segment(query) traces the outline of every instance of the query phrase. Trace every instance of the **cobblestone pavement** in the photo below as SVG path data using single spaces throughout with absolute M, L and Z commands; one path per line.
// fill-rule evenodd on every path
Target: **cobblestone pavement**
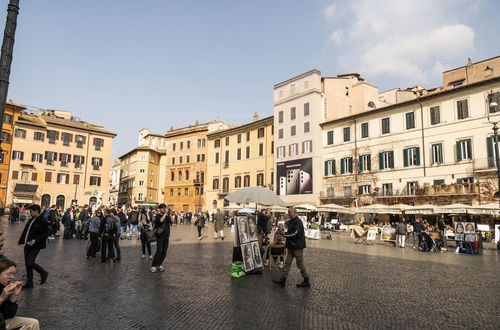
M 294 284 L 301 280 L 298 270 L 293 266 L 286 289 L 277 287 L 271 282 L 271 278 L 280 276 L 278 271 L 232 279 L 229 275 L 232 251 L 231 239 L 215 242 L 209 227 L 203 240 L 197 241 L 195 226 L 181 225 L 173 227 L 166 263 L 166 273 L 149 273 L 150 262 L 140 259 L 140 243 L 136 240 L 122 240 L 122 262 L 101 264 L 98 259 L 87 260 L 84 255 L 85 241 L 55 239 L 39 255 L 38 262 L 50 272 L 47 284 L 22 293 L 18 314 L 39 319 L 43 329 L 300 329 L 386 329 L 439 329 L 462 328 L 498 329 L 500 324 L 499 263 L 497 250 L 478 256 L 418 253 L 410 249 L 398 249 L 375 246 L 380 255 L 364 253 L 369 247 L 356 247 L 342 235 L 334 239 L 333 248 L 309 247 L 305 253 L 306 266 L 311 276 L 312 289 L 297 289 Z M 25 272 L 21 248 L 16 244 L 24 223 L 11 225 L 2 220 L 0 226 L 7 235 L 6 254 L 18 263 L 18 277 L 23 279 Z M 39 278 L 35 272 L 35 285 Z

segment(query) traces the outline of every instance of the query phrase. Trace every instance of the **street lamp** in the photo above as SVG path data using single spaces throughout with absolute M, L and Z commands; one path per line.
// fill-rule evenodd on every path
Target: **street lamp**
M 499 198 L 499 206 L 500 204 L 500 162 L 498 133 L 499 127 L 497 126 L 498 122 L 489 122 L 493 125 L 492 129 L 494 133 L 495 153 L 495 160 L 497 171 L 498 188 L 497 191 L 497 198 Z M 495 109 L 495 111 L 498 106 L 498 104 L 496 101 L 492 100 L 489 104 L 488 113 L 488 118 L 489 120 L 489 115 L 491 111 L 491 109 Z

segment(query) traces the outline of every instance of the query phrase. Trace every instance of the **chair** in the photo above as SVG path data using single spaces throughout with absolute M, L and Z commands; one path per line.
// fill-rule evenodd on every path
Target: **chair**
M 371 245 L 374 243 L 367 241 L 367 239 L 368 231 L 359 232 L 361 231 L 358 229 L 353 229 L 354 238 L 357 240 L 353 243 L 356 244 L 362 244 Z
M 286 249 L 284 244 L 271 244 L 269 248 L 269 256 L 268 260 L 269 264 L 269 270 L 272 270 L 273 262 L 273 257 L 276 257 L 278 261 L 280 257 L 284 260 L 285 254 Z

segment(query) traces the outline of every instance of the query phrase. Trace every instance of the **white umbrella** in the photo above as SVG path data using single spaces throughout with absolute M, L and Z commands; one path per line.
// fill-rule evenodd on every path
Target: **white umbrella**
M 355 210 L 356 213 L 367 213 L 386 214 L 401 214 L 401 208 L 398 206 L 394 205 L 390 206 L 379 204 L 371 204 L 373 205 L 368 205 L 357 208 Z
M 459 214 L 463 214 L 467 213 L 467 209 L 471 208 L 473 206 L 462 204 L 456 203 L 458 204 L 453 204 L 442 206 L 441 206 L 434 208 L 434 212 L 437 213 L 444 213 Z
M 467 213 L 482 215 L 480 214 L 491 215 L 498 215 L 500 211 L 500 207 L 498 203 L 491 203 L 487 204 L 481 205 L 471 207 L 467 209 Z
M 425 205 L 420 205 L 412 206 L 408 207 L 405 211 L 405 214 L 433 214 L 435 213 L 434 210 L 436 207 L 435 205 L 427 204 L 423 204 Z
M 236 203 L 255 203 L 265 205 L 273 205 L 286 206 L 286 204 L 275 193 L 275 192 L 263 187 L 247 187 L 238 190 L 226 196 L 225 199 L 231 202 Z
M 262 207 L 262 209 L 268 209 L 272 212 L 276 212 L 285 213 L 289 210 L 287 209 L 289 208 L 280 206 L 274 205 L 267 207 Z
M 353 210 L 350 209 L 336 204 L 326 204 L 318 206 L 317 210 L 321 212 L 334 212 L 341 213 L 354 214 Z
M 300 210 L 305 210 L 309 212 L 313 212 L 317 211 L 317 208 L 315 206 L 308 204 L 302 204 L 294 206 L 295 209 Z

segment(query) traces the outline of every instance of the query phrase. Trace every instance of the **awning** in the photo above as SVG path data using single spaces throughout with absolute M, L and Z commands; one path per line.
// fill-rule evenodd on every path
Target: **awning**
M 15 204 L 33 204 L 34 202 L 34 200 L 32 199 L 23 199 L 13 198 L 12 202 Z
M 14 189 L 14 193 L 30 193 L 32 194 L 36 193 L 38 186 L 39 185 L 23 184 L 16 184 Z

